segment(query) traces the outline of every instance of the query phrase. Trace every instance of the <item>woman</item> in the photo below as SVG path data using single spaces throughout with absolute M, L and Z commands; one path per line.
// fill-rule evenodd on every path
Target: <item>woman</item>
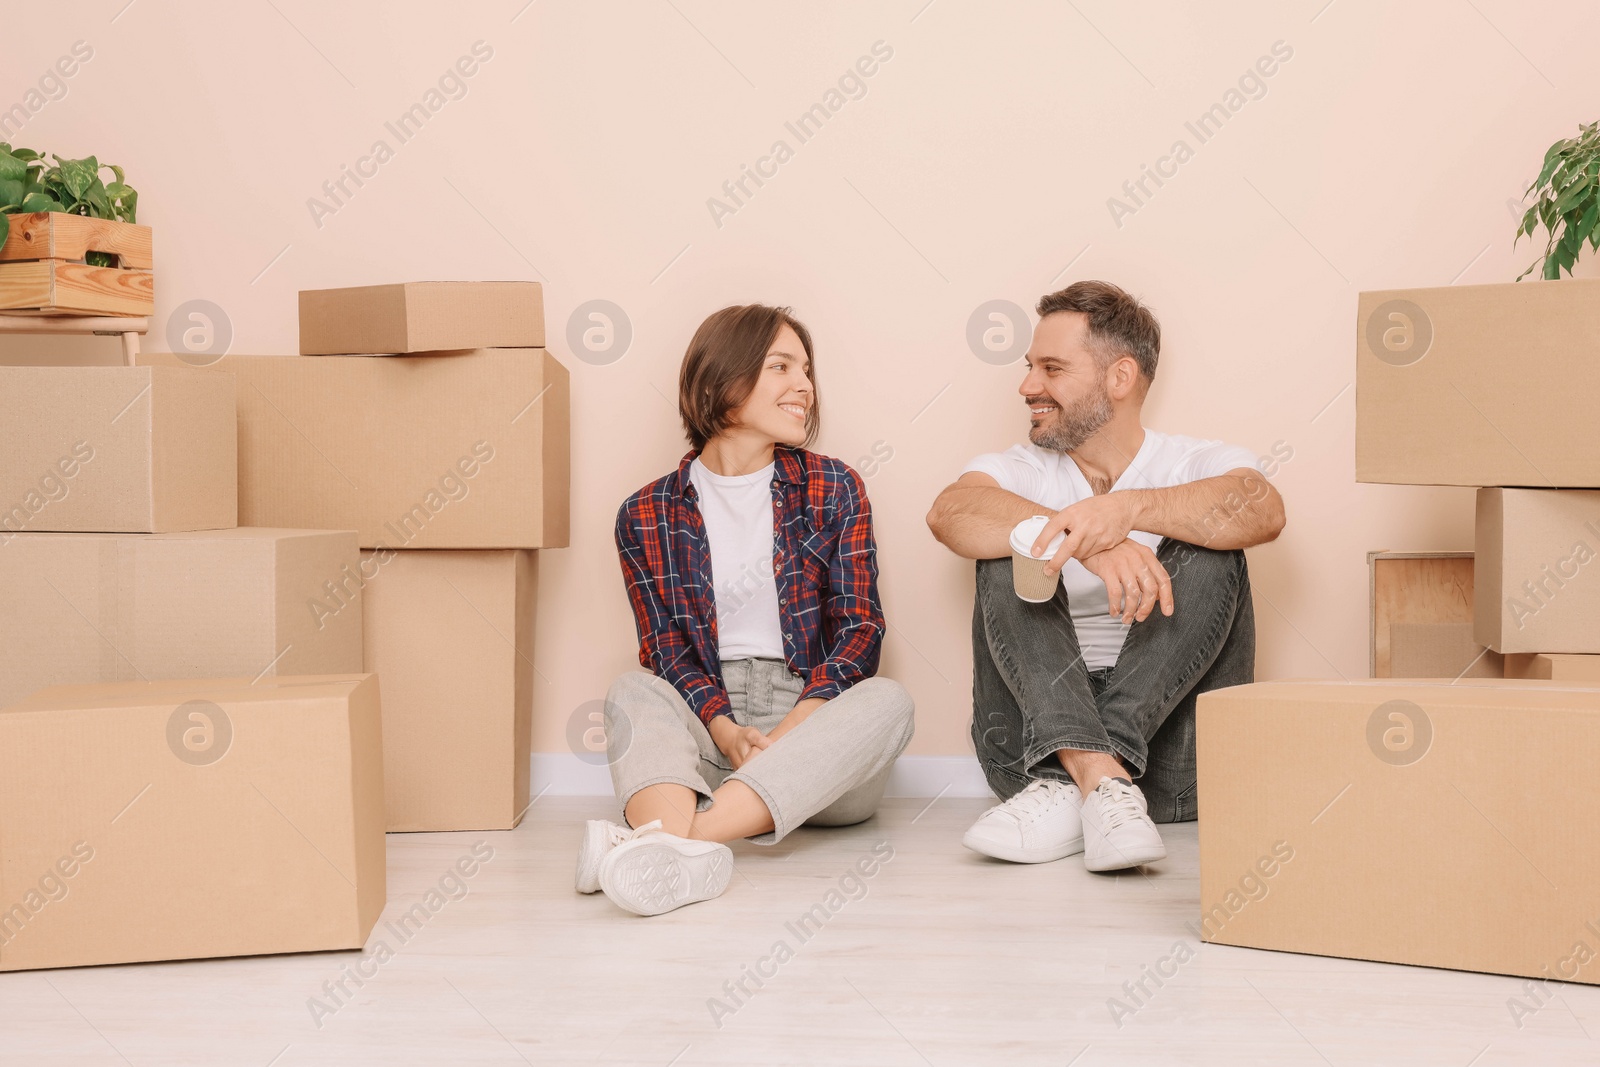
M 578 891 L 603 891 L 618 905 L 637 914 L 655 914 L 721 894 L 732 876 L 731 840 L 774 844 L 799 825 L 849 825 L 876 812 L 890 768 L 913 734 L 912 701 L 901 685 L 875 676 L 884 632 L 870 510 L 861 477 L 844 463 L 806 450 L 820 426 L 810 334 L 786 309 L 751 305 L 724 308 L 704 321 L 688 347 L 680 373 L 679 410 L 692 449 L 675 471 L 637 491 L 619 509 L 615 534 L 646 670 L 617 678 L 604 704 L 608 759 L 626 825 L 589 821 L 578 858 Z

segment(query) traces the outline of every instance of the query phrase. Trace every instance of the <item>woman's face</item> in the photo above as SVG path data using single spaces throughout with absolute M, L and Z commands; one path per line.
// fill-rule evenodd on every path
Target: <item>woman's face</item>
M 807 417 L 814 403 L 809 361 L 799 337 L 786 323 L 781 328 L 768 350 L 761 371 L 749 396 L 732 414 L 730 422 L 733 428 L 758 435 L 775 443 L 797 447 L 804 444 L 807 436 Z

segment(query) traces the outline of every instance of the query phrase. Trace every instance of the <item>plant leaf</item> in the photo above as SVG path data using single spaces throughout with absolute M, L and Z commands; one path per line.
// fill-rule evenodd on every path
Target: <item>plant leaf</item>
M 1600 222 L 1600 198 L 1594 198 L 1590 202 L 1588 207 L 1575 227 L 1580 243 L 1583 238 L 1591 235 L 1595 232 L 1597 222 Z
M 23 201 L 19 210 L 23 213 L 54 211 L 62 210 L 60 203 L 46 193 L 35 191 L 28 194 Z
M 75 199 L 81 198 L 88 189 L 97 179 L 97 168 L 91 164 L 93 157 L 83 160 L 63 160 L 56 155 L 57 163 L 61 172 L 62 180 Z

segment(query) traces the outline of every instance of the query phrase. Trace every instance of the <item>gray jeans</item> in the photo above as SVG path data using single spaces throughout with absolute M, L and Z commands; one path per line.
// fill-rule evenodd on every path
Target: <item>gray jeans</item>
M 1253 681 L 1255 638 L 1252 603 L 1244 552 L 1212 550 L 1165 538 L 1156 553 L 1171 578 L 1176 609 L 1170 618 L 1156 611 L 1130 628 L 1114 668 L 1090 672 L 1084 664 L 1064 587 L 1059 585 L 1053 600 L 1034 605 L 1015 596 L 1011 558 L 978 561 L 976 600 L 973 621 L 974 665 L 972 738 L 987 780 L 998 797 L 1009 798 L 1037 777 L 1071 780 L 1053 754 L 1064 748 L 1114 753 L 1140 781 L 1154 822 L 1176 822 L 1196 819 L 1195 698 L 1201 692 Z
M 630 672 L 615 679 L 603 706 L 609 764 L 616 796 L 624 808 L 637 791 L 662 782 L 682 785 L 696 791 L 699 812 L 711 807 L 713 791 L 728 779 L 742 781 L 760 796 L 772 815 L 775 830 L 749 839 L 758 844 L 774 844 L 799 825 L 840 826 L 860 822 L 877 812 L 891 767 L 913 734 L 913 702 L 903 686 L 886 678 L 866 678 L 827 702 L 777 742 L 734 771 L 694 711 L 670 683 L 648 672 Z M 739 659 L 721 665 L 735 722 L 769 733 L 797 703 L 805 683 L 779 659 Z

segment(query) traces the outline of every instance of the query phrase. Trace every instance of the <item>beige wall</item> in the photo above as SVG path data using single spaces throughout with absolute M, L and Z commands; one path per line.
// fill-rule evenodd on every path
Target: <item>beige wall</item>
M 1353 483 L 1353 315 L 1359 289 L 1510 280 L 1533 256 L 1526 242 L 1512 253 L 1512 208 L 1552 139 L 1571 134 L 1600 90 L 1591 47 L 1600 19 L 1589 3 L 1319 1 L 1214 5 L 905 2 L 873 4 L 591 3 L 511 0 L 469 5 L 277 2 L 273 5 L 105 1 L 31 11 L 28 31 L 0 41 L 0 107 L 12 103 L 79 39 L 95 54 L 11 141 L 124 164 L 157 237 L 159 323 L 185 300 L 209 299 L 227 311 L 237 353 L 295 352 L 297 289 L 406 279 L 531 277 L 545 281 L 552 347 L 573 370 L 574 547 L 541 558 L 538 749 L 563 751 L 566 718 L 633 662 L 633 634 L 609 534 L 616 505 L 628 492 L 671 467 L 684 448 L 669 398 L 685 340 L 704 314 L 729 302 L 789 302 L 815 332 L 826 425 L 818 448 L 854 463 L 879 443 L 894 456 L 870 477 L 891 626 L 882 669 L 910 686 L 920 709 L 914 753 L 968 752 L 970 567 L 934 544 L 922 521 L 927 504 L 969 456 L 1020 440 L 1019 367 L 980 362 L 963 339 L 972 309 L 996 297 L 1024 305 L 1073 279 L 1103 276 L 1140 293 L 1160 314 L 1167 344 L 1146 420 L 1159 429 L 1294 450 L 1274 480 L 1288 501 L 1289 527 L 1277 543 L 1252 551 L 1263 677 L 1365 674 L 1365 551 L 1469 547 L 1471 492 Z M 574 359 L 564 334 L 573 308 L 598 297 L 623 306 L 635 332 L 625 357 L 604 367 Z M 494 54 L 407 144 L 384 130 L 480 39 Z M 1294 52 L 1207 144 L 1185 128 L 1279 40 Z M 894 52 L 807 144 L 785 129 L 879 40 Z M 384 137 L 396 152 L 341 209 L 314 222 L 306 201 Z M 783 138 L 795 153 L 719 227 L 706 201 Z M 1194 152 L 1142 207 L 1114 222 L 1106 201 L 1183 138 Z M 7 341 L 0 359 L 93 358 L 82 344 Z

